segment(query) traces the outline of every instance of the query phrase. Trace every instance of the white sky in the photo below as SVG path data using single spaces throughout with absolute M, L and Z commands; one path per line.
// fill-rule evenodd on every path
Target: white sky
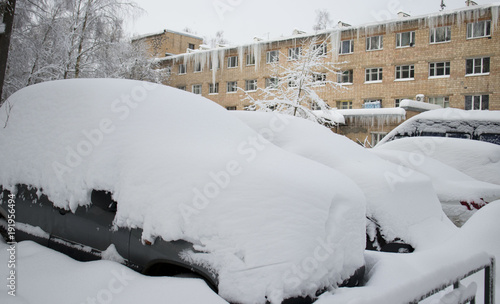
M 202 37 L 213 37 L 217 31 L 223 30 L 225 38 L 234 44 L 250 43 L 255 35 L 264 38 L 276 38 L 282 36 L 289 36 L 295 28 L 308 32 L 312 32 L 312 27 L 315 23 L 316 9 L 327 9 L 335 25 L 339 20 L 354 25 L 359 25 L 372 22 L 394 19 L 398 11 L 403 11 L 414 16 L 438 12 L 442 0 L 298 0 L 133 0 L 146 11 L 143 15 L 128 23 L 128 27 L 131 34 L 136 35 L 159 32 L 164 29 L 179 30 L 189 27 Z M 448 10 L 465 7 L 465 0 L 444 0 Z M 484 0 L 475 0 L 480 5 L 495 2 Z

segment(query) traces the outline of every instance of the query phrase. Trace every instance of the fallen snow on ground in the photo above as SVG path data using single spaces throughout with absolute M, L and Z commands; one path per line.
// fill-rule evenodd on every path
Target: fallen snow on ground
M 6 284 L 0 284 L 0 303 L 19 304 L 31 304 L 40 303 L 63 304 L 144 303 L 152 304 L 159 303 L 186 304 L 220 304 L 227 303 L 210 289 L 202 279 L 158 277 L 148 277 L 137 273 L 118 263 L 109 261 L 79 262 L 72 259 L 63 254 L 54 251 L 30 241 L 26 241 L 16 244 L 16 297 L 7 294 L 8 289 Z M 7 249 L 11 247 L 0 239 L 0 278 L 4 281 L 9 277 L 7 263 L 9 259 Z
M 395 150 L 418 154 L 433 158 L 458 170 L 478 180 L 500 185 L 500 145 L 473 140 L 439 137 L 410 137 L 398 139 L 376 146 L 376 150 Z
M 500 201 L 495 201 L 475 213 L 471 218 L 453 237 L 434 248 L 410 254 L 395 254 L 376 252 L 366 252 L 368 280 L 365 286 L 357 288 L 341 288 L 333 293 L 324 294 L 316 304 L 388 304 L 407 303 L 412 301 L 414 296 L 420 295 L 431 287 L 446 283 L 458 276 L 465 274 L 476 266 L 488 260 L 490 255 L 495 256 L 496 260 L 500 261 L 500 244 L 497 239 L 500 232 Z M 464 286 L 468 286 L 473 282 L 478 283 L 476 303 L 483 303 L 484 270 L 470 278 L 463 281 Z M 438 303 L 440 297 L 445 295 L 441 294 L 425 301 L 425 303 Z M 500 280 L 496 279 L 496 294 L 500 294 Z M 500 268 L 498 261 L 495 268 L 498 275 Z
M 186 253 L 185 258 L 214 269 L 219 275 L 219 292 L 224 298 L 235 302 L 264 303 L 267 298 L 275 304 L 288 297 L 315 293 L 317 289 L 341 283 L 364 264 L 363 251 L 365 244 L 365 200 L 356 184 L 344 175 L 328 167 L 286 151 L 264 141 L 251 129 L 223 108 L 204 98 L 178 89 L 135 81 L 104 79 L 78 79 L 43 83 L 25 88 L 12 95 L 1 109 L 0 124 L 7 126 L 0 130 L 0 184 L 9 188 L 21 182 L 41 189 L 58 207 L 74 210 L 89 203 L 92 189 L 110 191 L 118 203 L 115 224 L 121 227 L 139 227 L 144 229 L 143 239 L 153 241 L 156 236 L 168 240 L 183 239 L 192 242 L 201 253 Z M 281 129 L 284 123 L 277 116 L 267 127 Z
M 440 203 L 429 178 L 417 172 L 409 176 L 403 175 L 399 170 L 399 166 L 383 159 L 345 137 L 336 134 L 327 128 L 302 119 L 289 116 L 283 117 L 286 121 L 286 126 L 279 132 L 268 133 L 267 127 L 272 119 L 279 114 L 253 112 L 235 111 L 232 113 L 276 145 L 286 150 L 323 164 L 341 172 L 354 181 L 362 190 L 367 200 L 367 216 L 375 220 L 388 240 L 399 238 L 419 249 L 431 247 L 450 236 L 456 229 L 442 211 Z

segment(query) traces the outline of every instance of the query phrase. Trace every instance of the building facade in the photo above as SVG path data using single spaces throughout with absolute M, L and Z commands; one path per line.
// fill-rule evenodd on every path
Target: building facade
M 132 43 L 144 43 L 148 54 L 152 58 L 162 58 L 168 56 L 176 55 L 185 53 L 191 50 L 199 49 L 203 42 L 203 38 L 202 38 L 190 33 L 180 32 L 165 29 L 162 32 L 144 35 L 139 37 L 135 37 L 132 41 Z
M 329 86 L 318 86 L 316 93 L 333 108 L 343 109 L 382 108 L 395 108 L 404 99 L 414 99 L 418 95 L 427 103 L 469 110 L 500 110 L 500 36 L 498 32 L 499 4 L 475 6 L 418 17 L 403 17 L 390 21 L 354 27 L 343 24 L 336 28 L 312 34 L 299 33 L 293 36 L 267 41 L 257 41 L 248 45 L 202 50 L 162 58 L 163 65 L 170 67 L 171 74 L 168 85 L 199 94 L 231 110 L 242 110 L 250 104 L 244 97 L 248 94 L 258 99 L 258 89 L 272 84 L 273 73 L 272 62 L 276 61 L 285 66 L 311 37 L 316 37 L 319 42 L 325 42 L 327 50 L 324 60 L 338 62 L 342 74 L 338 75 L 325 70 L 322 77 L 342 83 L 344 88 L 339 90 Z M 383 135 L 398 124 L 394 123 L 384 126 L 359 126 L 356 137 L 378 132 Z M 338 132 L 346 134 L 350 132 L 337 128 Z

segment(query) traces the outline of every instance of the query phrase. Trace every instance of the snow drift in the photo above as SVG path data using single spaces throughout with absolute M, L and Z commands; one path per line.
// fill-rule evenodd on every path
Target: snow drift
M 5 127 L 0 132 L 0 184 L 9 188 L 21 182 L 38 188 L 58 207 L 73 210 L 89 204 L 92 189 L 110 191 L 118 204 L 114 225 L 122 227 L 139 227 L 143 229 L 143 239 L 150 240 L 160 237 L 168 241 L 182 239 L 192 242 L 199 253 L 185 252 L 184 258 L 203 264 L 219 274 L 219 293 L 228 301 L 250 303 L 278 302 L 285 298 L 300 295 L 313 295 L 318 289 L 336 285 L 353 274 L 355 270 L 364 264 L 363 251 L 365 244 L 365 199 L 358 187 L 346 176 L 327 166 L 285 151 L 265 141 L 254 131 L 224 109 L 204 98 L 173 88 L 134 81 L 102 79 L 79 79 L 43 83 L 25 88 L 12 95 L 1 109 L 0 121 Z M 267 122 L 270 129 L 282 129 L 284 122 L 278 117 Z

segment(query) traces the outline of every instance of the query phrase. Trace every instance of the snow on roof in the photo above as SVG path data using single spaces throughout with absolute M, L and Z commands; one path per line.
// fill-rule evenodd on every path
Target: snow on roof
M 176 34 L 197 39 L 203 40 L 203 37 L 198 36 L 194 34 L 181 31 L 177 31 L 168 29 L 164 29 L 163 31 L 153 33 L 149 33 L 141 35 L 135 36 L 132 39 L 132 41 L 135 41 L 150 37 L 155 36 L 161 35 L 167 32 Z
M 413 100 L 407 99 L 403 99 L 400 103 L 399 107 L 404 108 L 408 110 L 425 110 L 423 111 L 438 109 L 442 108 L 441 106 L 424 102 Z
M 230 302 L 249 303 L 280 303 L 283 298 L 301 295 L 314 295 L 319 288 L 342 282 L 364 264 L 365 232 L 365 200 L 358 186 L 343 174 L 316 162 L 286 151 L 270 143 L 225 109 L 203 97 L 170 87 L 137 81 L 113 79 L 74 79 L 41 83 L 24 88 L 11 96 L 0 110 L 0 135 L 0 185 L 11 188 L 18 184 L 27 184 L 42 190 L 56 206 L 75 211 L 78 207 L 90 204 L 91 189 L 109 190 L 118 204 L 113 225 L 121 227 L 138 227 L 143 229 L 142 239 L 153 241 L 158 236 L 168 241 L 182 239 L 193 243 L 198 252 L 185 252 L 183 258 L 206 266 L 218 273 L 220 294 Z M 286 127 L 285 122 L 278 117 L 267 126 L 267 137 Z M 306 276 L 302 275 L 303 263 L 316 254 L 319 249 L 322 255 L 313 271 L 307 265 Z M 325 250 L 336 253 L 323 255 Z M 294 273 L 294 269 L 300 269 L 300 275 Z

